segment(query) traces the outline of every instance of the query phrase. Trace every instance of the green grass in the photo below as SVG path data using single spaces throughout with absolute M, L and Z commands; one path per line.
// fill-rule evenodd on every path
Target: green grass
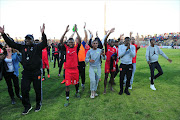
M 103 91 L 104 87 L 103 83 L 104 79 L 104 60 L 103 63 L 101 80 L 98 90 L 99 96 L 94 99 L 90 99 L 90 81 L 88 71 L 88 65 L 86 68 L 86 87 L 84 92 L 81 92 L 81 98 L 79 99 L 74 97 L 75 91 L 75 87 L 73 86 L 70 87 L 70 107 L 65 107 L 63 106 L 66 100 L 65 95 L 65 85 L 59 84 L 63 79 L 62 74 L 58 78 L 58 68 L 52 68 L 53 66 L 52 61 L 50 64 L 50 73 L 51 77 L 42 83 L 43 85 L 43 103 L 42 110 L 36 113 L 32 110 L 28 115 L 22 116 L 21 113 L 24 109 L 21 101 L 16 98 L 16 104 L 11 106 L 10 98 L 8 94 L 7 87 L 4 79 L 0 83 L 0 120 L 34 120 L 38 119 L 45 120 L 72 120 L 76 119 L 81 120 L 86 120 L 88 119 L 95 120 L 99 119 L 104 120 L 135 120 L 133 119 L 142 120 L 180 120 L 180 50 L 172 49 L 162 49 L 166 54 L 170 58 L 174 61 L 171 64 L 165 59 L 161 56 L 159 56 L 159 62 L 163 70 L 164 74 L 155 81 L 155 86 L 157 90 L 153 91 L 149 88 L 150 86 L 149 75 L 150 77 L 150 71 L 145 59 L 145 49 L 141 48 L 138 52 L 137 59 L 137 67 L 136 71 L 132 90 L 130 90 L 131 95 L 127 96 L 126 94 L 118 95 L 119 89 L 119 73 L 117 78 L 115 78 L 116 85 L 114 86 L 115 92 L 111 92 L 108 88 L 107 90 L 107 94 L 103 96 Z M 30 93 L 30 98 L 32 106 L 35 108 L 35 93 L 32 85 Z M 22 71 L 22 68 L 19 70 Z M 157 73 L 157 71 L 154 72 Z

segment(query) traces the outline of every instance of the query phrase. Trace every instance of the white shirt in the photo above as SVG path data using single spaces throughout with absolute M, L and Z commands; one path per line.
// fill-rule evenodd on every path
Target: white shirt
M 7 63 L 8 68 L 7 72 L 13 72 L 14 71 L 14 67 L 13 64 L 12 59 L 5 58 L 5 62 Z

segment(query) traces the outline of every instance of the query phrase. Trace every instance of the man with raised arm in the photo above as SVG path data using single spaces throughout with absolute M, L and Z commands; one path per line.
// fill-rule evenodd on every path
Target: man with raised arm
M 114 91 L 112 87 L 114 80 L 114 74 L 116 70 L 116 69 L 115 67 L 117 66 L 114 66 L 114 63 L 112 67 L 111 69 L 111 63 L 113 63 L 115 62 L 111 62 L 111 61 L 115 61 L 115 54 L 117 57 L 116 49 L 114 47 L 114 40 L 112 39 L 111 38 L 108 44 L 107 40 L 110 34 L 114 32 L 115 28 L 112 28 L 105 38 L 104 41 L 105 50 L 105 54 L 107 58 L 105 64 L 105 72 L 104 87 L 104 94 L 106 94 L 106 90 L 107 82 L 108 75 L 110 72 L 111 76 L 110 78 L 111 84 L 110 90 L 113 91 Z
M 29 94 L 31 81 L 32 82 L 35 90 L 36 96 L 36 105 L 35 112 L 38 112 L 41 108 L 42 104 L 41 103 L 42 94 L 41 87 L 41 73 L 42 57 L 42 49 L 44 49 L 47 45 L 47 40 L 46 36 L 44 32 L 45 28 L 45 24 L 44 23 L 42 29 L 40 26 L 40 28 L 42 35 L 42 42 L 38 44 L 34 44 L 34 38 L 33 36 L 29 34 L 25 36 L 25 45 L 23 45 L 16 43 L 9 38 L 4 32 L 4 25 L 2 29 L 2 27 L 0 27 L 0 32 L 2 35 L 6 43 L 11 47 L 18 50 L 18 51 L 22 53 L 22 65 L 24 69 L 22 73 L 21 89 L 22 97 L 22 103 L 25 109 L 24 110 L 22 113 L 23 115 L 28 114 L 32 107 L 30 103 Z
M 65 62 L 64 61 L 65 69 L 65 79 L 66 83 L 65 81 L 66 89 L 66 97 L 67 101 L 64 105 L 66 108 L 69 104 L 69 94 L 70 90 L 69 86 L 72 84 L 75 85 L 76 90 L 76 94 L 75 94 L 78 98 L 80 97 L 79 90 L 79 84 L 78 86 L 79 81 L 79 77 L 78 62 L 78 52 L 81 45 L 81 39 L 77 31 L 77 27 L 75 24 L 75 33 L 77 34 L 78 40 L 75 46 L 75 42 L 73 38 L 69 38 L 67 42 L 67 46 L 63 41 L 64 37 L 69 30 L 69 25 L 68 25 L 65 32 L 62 37 L 61 36 L 60 42 L 64 47 L 66 51 Z

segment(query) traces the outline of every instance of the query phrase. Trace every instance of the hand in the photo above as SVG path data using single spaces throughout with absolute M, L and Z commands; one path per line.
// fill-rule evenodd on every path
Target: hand
M 2 28 L 0 25 L 0 31 L 1 35 L 4 34 L 4 24 Z
M 0 58 L 1 60 L 5 58 L 5 57 L 4 53 L 3 55 L 0 55 Z
M 42 29 L 40 25 L 40 28 L 41 33 L 44 33 L 45 28 L 45 24 L 43 23 Z
M 69 24 L 66 28 L 66 31 L 64 32 L 68 32 L 69 30 Z
M 170 59 L 166 59 L 171 63 L 172 63 L 172 60 Z
M 84 30 L 86 27 L 86 22 L 84 22 Z
M 74 29 L 76 33 L 77 31 L 77 25 L 75 23 Z
M 151 61 L 146 62 L 150 65 L 151 65 L 150 62 Z
M 107 31 L 105 31 L 106 36 L 107 35 L 109 31 L 108 29 Z
M 129 43 L 126 49 L 126 51 L 130 49 L 130 45 Z
M 91 35 L 93 33 L 89 30 L 88 30 Z
M 123 34 L 125 33 L 121 34 L 120 33 L 120 38 L 125 35 Z
M 96 31 L 96 37 L 98 37 L 98 31 Z
M 105 53 L 103 52 L 101 52 L 101 55 L 105 56 Z
M 113 33 L 115 29 L 116 28 L 112 28 L 110 31 L 110 33 Z
M 134 33 L 131 31 L 130 34 L 131 35 Z
M 90 63 L 94 63 L 95 61 L 96 60 L 91 60 L 93 59 L 89 60 Z

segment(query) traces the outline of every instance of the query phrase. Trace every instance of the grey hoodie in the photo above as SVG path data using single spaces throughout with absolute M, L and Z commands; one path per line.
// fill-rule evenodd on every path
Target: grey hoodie
M 146 52 L 146 60 L 147 62 L 150 61 L 150 63 L 157 62 L 158 61 L 158 57 L 159 53 L 161 55 L 166 59 L 168 59 L 168 58 L 162 50 L 156 45 L 153 46 L 155 47 L 149 46 L 147 47 Z

